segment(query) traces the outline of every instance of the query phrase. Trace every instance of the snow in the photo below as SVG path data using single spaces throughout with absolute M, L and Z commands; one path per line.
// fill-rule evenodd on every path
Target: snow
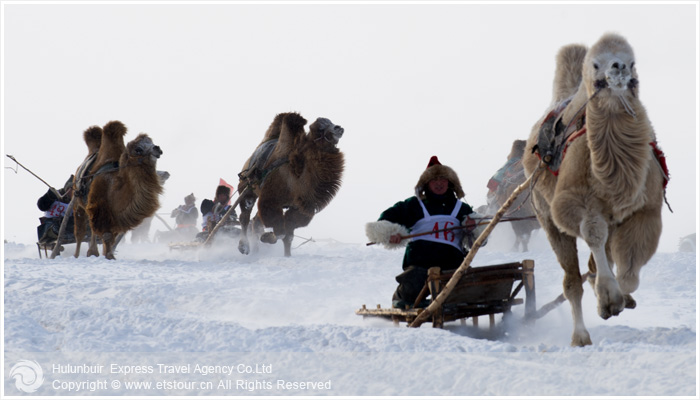
M 64 255 L 52 260 L 39 258 L 34 245 L 4 243 L 4 343 L 5 395 L 22 395 L 8 372 L 23 359 L 39 364 L 44 380 L 32 395 L 76 395 L 327 396 L 697 396 L 696 309 L 696 252 L 657 253 L 643 269 L 640 287 L 636 293 L 638 306 L 606 321 L 598 317 L 591 286 L 585 285 L 584 306 L 585 319 L 594 344 L 583 348 L 569 347 L 572 324 L 567 302 L 531 325 L 522 324 L 523 306 L 514 306 L 515 322 L 505 325 L 497 315 L 498 328 L 491 332 L 485 317 L 477 327 L 448 322 L 445 329 L 433 329 L 429 322 L 418 329 L 397 328 L 387 320 L 360 317 L 353 313 L 363 305 L 388 307 L 395 285 L 394 276 L 400 272 L 402 252 L 329 239 L 312 241 L 292 250 L 292 258 L 284 258 L 281 245 L 261 245 L 257 253 L 247 256 L 239 254 L 233 243 L 220 242 L 208 250 L 171 250 L 164 244 L 120 244 L 114 262 L 101 257 L 73 259 L 74 245 L 67 245 Z M 476 255 L 473 266 L 534 259 L 538 307 L 554 299 L 561 291 L 562 272 L 541 231 L 535 234 L 528 253 L 516 253 L 503 249 L 508 233 L 499 226 L 496 237 Z M 70 366 L 98 366 L 99 373 L 69 373 Z M 151 389 L 126 387 L 138 383 L 152 384 Z M 585 265 L 589 252 L 580 251 L 581 265 Z

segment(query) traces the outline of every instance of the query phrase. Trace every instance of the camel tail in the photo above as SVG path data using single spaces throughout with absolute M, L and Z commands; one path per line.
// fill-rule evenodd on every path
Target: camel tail
M 587 50 L 586 46 L 578 44 L 573 44 L 562 47 L 559 51 L 556 57 L 556 67 L 553 88 L 553 97 L 554 103 L 558 103 L 574 95 L 578 89 L 582 80 L 582 71 L 583 63 Z
M 124 137 L 127 133 L 127 129 L 125 125 L 119 121 L 110 121 L 104 126 L 103 130 L 103 134 L 107 137 L 116 139 Z
M 103 130 L 98 126 L 92 126 L 84 131 L 83 136 L 85 142 L 88 148 L 88 153 L 91 154 L 95 153 L 99 150 L 101 143 L 102 136 Z

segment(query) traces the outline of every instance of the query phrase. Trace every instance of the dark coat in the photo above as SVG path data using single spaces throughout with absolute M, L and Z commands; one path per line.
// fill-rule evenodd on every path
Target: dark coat
M 50 188 L 45 194 L 38 199 L 37 203 L 37 207 L 42 211 L 47 211 L 51 209 L 51 207 L 55 201 L 61 201 Z M 62 196 L 65 193 L 63 189 L 60 189 L 59 192 Z
M 458 268 L 464 258 L 465 254 L 454 247 L 449 245 L 423 240 L 411 240 L 406 247 L 403 262 L 403 270 L 411 266 L 416 266 L 427 268 L 438 266 L 445 270 Z M 399 224 L 410 229 L 418 221 L 424 217 L 423 211 L 417 198 L 414 196 L 396 204 L 382 213 L 379 219 Z M 453 192 L 448 192 L 443 195 L 439 196 L 427 191 L 425 200 L 423 200 L 425 207 L 430 215 L 450 215 L 454 209 L 457 199 Z M 464 221 L 465 217 L 473 212 L 472 207 L 468 204 L 463 202 L 457 217 L 459 221 Z

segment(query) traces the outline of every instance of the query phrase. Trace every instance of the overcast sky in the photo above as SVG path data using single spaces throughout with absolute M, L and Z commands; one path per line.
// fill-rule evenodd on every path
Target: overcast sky
M 667 157 L 671 178 L 666 195 L 674 213 L 664 207 L 660 251 L 675 251 L 679 238 L 697 231 L 698 85 L 698 1 L 679 4 L 469 4 L 235 4 L 29 4 L 2 2 L 2 224 L 4 240 L 34 244 L 40 213 L 35 202 L 48 188 L 5 156 L 9 153 L 56 188 L 60 187 L 88 154 L 81 133 L 90 126 L 120 119 L 128 128 L 127 141 L 144 131 L 165 151 L 157 167 L 170 173 L 159 213 L 168 213 L 193 191 L 199 202 L 213 196 L 220 177 L 235 185 L 239 171 L 278 112 L 298 111 L 310 122 L 324 116 L 346 129 L 339 146 L 346 156 L 346 173 L 337 197 L 298 235 L 364 244 L 364 223 L 375 220 L 384 209 L 409 196 L 432 154 L 458 172 L 466 193 L 465 200 L 475 207 L 485 203 L 487 179 L 504 163 L 513 140 L 527 138 L 531 128 L 549 104 L 556 51 L 570 42 L 591 45 L 606 31 L 618 32 L 627 38 L 635 50 L 642 99 Z M 156 220 L 153 229 L 167 229 Z

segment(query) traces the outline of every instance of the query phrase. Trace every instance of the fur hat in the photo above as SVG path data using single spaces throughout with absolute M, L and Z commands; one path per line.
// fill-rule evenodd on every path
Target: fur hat
M 191 194 L 186 196 L 184 199 L 184 200 L 186 204 L 193 203 L 197 200 L 192 192 Z
M 449 187 L 455 194 L 457 198 L 461 198 L 465 196 L 458 177 L 455 171 L 449 167 L 441 164 L 436 156 L 432 156 L 426 169 L 421 175 L 415 188 L 417 196 L 425 200 L 425 193 L 428 183 L 432 180 L 441 177 L 443 177 L 447 179 L 449 183 Z
M 229 197 L 230 197 L 231 189 L 228 187 L 224 185 L 219 185 L 216 190 L 216 196 L 217 198 L 220 194 L 224 194 Z

